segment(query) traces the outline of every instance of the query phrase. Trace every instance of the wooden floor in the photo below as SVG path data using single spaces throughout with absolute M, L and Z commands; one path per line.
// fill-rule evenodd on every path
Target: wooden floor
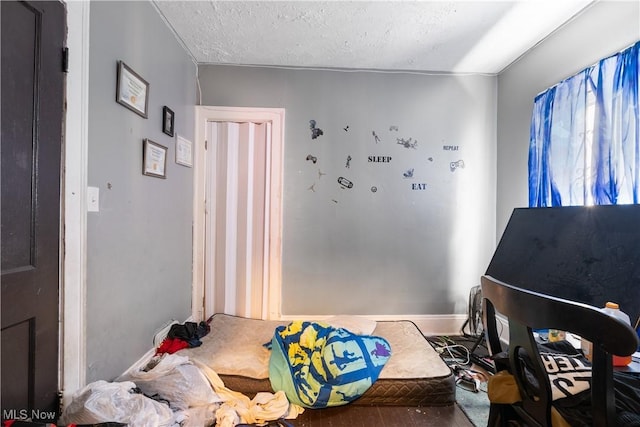
M 295 427 L 369 427 L 373 426 L 396 427 L 430 426 L 437 427 L 473 427 L 473 425 L 459 407 L 455 405 L 440 407 L 410 407 L 388 406 L 369 406 L 347 405 L 346 406 L 314 410 L 308 409 L 296 419 L 288 421 Z

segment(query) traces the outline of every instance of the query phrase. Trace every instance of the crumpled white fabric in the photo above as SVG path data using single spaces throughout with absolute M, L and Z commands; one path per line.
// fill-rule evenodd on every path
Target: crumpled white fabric
M 175 423 L 174 427 L 199 427 L 212 425 L 216 417 L 216 412 L 222 404 L 218 403 L 213 404 L 204 406 L 191 407 L 183 411 L 179 411 L 175 412 Z
M 359 335 L 372 335 L 377 325 L 376 321 L 365 317 L 352 315 L 335 315 L 319 321 L 325 323 L 335 328 L 342 328 Z
M 197 362 L 193 361 L 208 379 L 214 390 L 224 403 L 216 412 L 216 427 L 233 427 L 240 423 L 251 424 L 260 424 L 283 418 L 294 419 L 305 410 L 301 406 L 289 403 L 284 392 L 280 391 L 275 393 L 261 392 L 251 399 L 241 393 L 228 389 L 215 371 L 207 366 Z

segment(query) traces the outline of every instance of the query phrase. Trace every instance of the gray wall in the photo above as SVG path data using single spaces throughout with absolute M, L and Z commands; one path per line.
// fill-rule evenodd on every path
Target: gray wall
M 566 78 L 571 76 L 601 59 L 628 47 L 640 38 L 640 2 L 630 2 L 601 1 L 591 7 L 500 74 L 498 80 L 498 141 L 497 222 L 496 231 L 499 240 L 514 208 L 528 206 L 528 160 L 529 130 L 534 99 L 536 95 Z
M 282 107 L 286 109 L 284 164 L 283 275 L 283 314 L 440 314 L 465 313 L 469 288 L 477 284 L 495 247 L 495 166 L 496 78 L 479 76 L 446 76 L 393 73 L 323 71 L 209 65 L 199 67 L 203 105 L 255 107 Z M 315 120 L 323 135 L 315 139 L 311 137 L 310 120 Z M 391 162 L 368 162 L 369 156 L 391 156 Z M 337 181 L 340 176 L 354 183 L 352 188 L 342 188 Z M 397 141 L 402 138 L 418 145 L 406 147 Z M 451 162 L 464 161 L 464 167 L 451 169 Z M 317 164 L 305 159 L 309 155 L 316 156 Z M 412 179 L 403 175 L 414 170 Z M 373 132 L 381 139 L 376 143 Z M 444 149 L 454 145 L 458 150 Z
M 90 2 L 90 68 L 89 111 L 88 185 L 100 188 L 100 212 L 88 214 L 87 261 L 87 382 L 99 379 L 109 380 L 121 373 L 152 347 L 152 336 L 170 317 L 182 321 L 190 315 L 192 270 L 192 223 L 193 169 L 175 164 L 175 140 L 161 132 L 162 107 L 167 104 L 175 113 L 177 133 L 193 141 L 196 67 L 149 2 Z M 115 103 L 116 60 L 122 60 L 150 83 L 148 120 Z M 148 138 L 168 148 L 167 180 L 142 175 L 142 138 Z

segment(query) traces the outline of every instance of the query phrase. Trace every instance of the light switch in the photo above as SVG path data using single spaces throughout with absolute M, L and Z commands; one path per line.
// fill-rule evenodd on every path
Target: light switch
M 97 187 L 88 187 L 87 192 L 87 196 L 88 212 L 99 212 L 99 188 Z

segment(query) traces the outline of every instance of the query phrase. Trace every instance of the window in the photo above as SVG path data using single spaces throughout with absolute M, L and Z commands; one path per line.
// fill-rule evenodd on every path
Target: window
M 540 94 L 535 98 L 530 133 L 529 162 L 529 207 L 604 204 L 638 204 L 640 192 L 640 112 L 638 98 L 640 41 L 626 50 L 604 59 Z

